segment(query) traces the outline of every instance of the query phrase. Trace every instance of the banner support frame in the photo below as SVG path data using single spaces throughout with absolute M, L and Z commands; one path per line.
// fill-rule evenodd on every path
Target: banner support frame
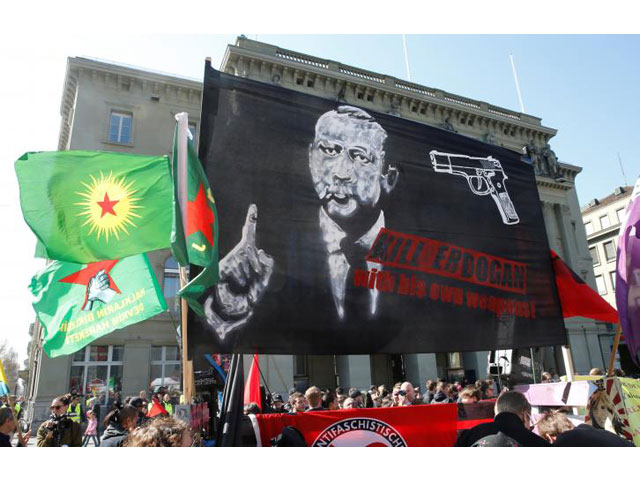
M 622 332 L 621 325 L 618 321 L 617 330 L 614 339 L 614 343 L 612 347 L 607 373 L 607 377 L 612 377 L 614 372 L 615 358 L 618 350 Z

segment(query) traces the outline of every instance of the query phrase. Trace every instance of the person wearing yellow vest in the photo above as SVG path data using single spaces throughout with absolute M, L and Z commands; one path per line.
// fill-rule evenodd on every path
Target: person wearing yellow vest
M 173 414 L 173 406 L 170 400 L 170 396 L 169 394 L 165 394 L 163 398 L 163 405 L 165 409 L 169 414 L 171 417 Z
M 77 396 L 74 396 L 71 402 L 68 407 L 67 412 L 67 417 L 74 422 L 80 424 L 82 423 L 82 407 Z

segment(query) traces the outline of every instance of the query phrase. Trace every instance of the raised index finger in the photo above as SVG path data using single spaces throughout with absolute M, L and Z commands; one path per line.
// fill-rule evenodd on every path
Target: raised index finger
M 251 204 L 248 209 L 246 218 L 245 223 L 242 230 L 242 242 L 251 246 L 255 246 L 255 240 L 257 220 L 257 207 L 255 204 Z

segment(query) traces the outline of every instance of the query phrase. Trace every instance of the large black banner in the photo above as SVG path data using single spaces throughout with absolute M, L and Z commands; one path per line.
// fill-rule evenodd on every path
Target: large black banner
M 197 356 L 209 352 L 339 354 L 463 351 L 561 344 L 566 342 L 533 168 L 516 153 L 441 129 L 306 94 L 217 72 L 206 64 L 199 150 L 216 200 L 220 229 L 221 281 L 203 297 L 206 318 L 191 318 L 189 326 L 190 351 Z

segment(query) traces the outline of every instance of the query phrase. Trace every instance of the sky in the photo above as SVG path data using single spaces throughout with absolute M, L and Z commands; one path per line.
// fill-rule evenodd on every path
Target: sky
M 618 160 L 619 153 L 629 185 L 640 175 L 640 159 L 636 149 L 640 120 L 638 113 L 640 76 L 640 35 L 430 35 L 406 34 L 409 74 L 414 82 L 513 110 L 520 111 L 509 55 L 513 53 L 526 113 L 541 118 L 543 125 L 559 130 L 550 143 L 559 160 L 582 167 L 576 183 L 579 201 L 582 206 L 593 198 L 606 196 L 625 183 Z M 202 78 L 205 57 L 212 57 L 213 66 L 220 66 L 227 45 L 233 43 L 239 34 L 285 48 L 405 79 L 407 75 L 401 34 L 317 35 L 254 34 L 249 31 L 254 24 L 247 22 L 245 31 L 240 24 L 236 33 L 209 35 L 214 29 L 198 24 L 198 34 L 166 34 L 170 28 L 134 34 L 127 28 L 115 35 L 104 35 L 104 26 L 93 34 L 87 27 L 78 33 L 44 32 L 0 38 L 0 55 L 5 73 L 1 76 L 0 103 L 5 109 L 0 121 L 3 149 L 0 165 L 0 214 L 5 232 L 0 237 L 0 300 L 4 316 L 0 328 L 0 343 L 6 338 L 24 361 L 28 340 L 28 327 L 34 318 L 28 286 L 33 275 L 44 266 L 43 261 L 34 259 L 35 238 L 22 219 L 19 203 L 19 192 L 13 164 L 25 151 L 57 150 L 60 121 L 60 106 L 67 56 L 88 56 L 198 79 Z M 597 31 L 616 31 L 602 27 L 598 24 Z

